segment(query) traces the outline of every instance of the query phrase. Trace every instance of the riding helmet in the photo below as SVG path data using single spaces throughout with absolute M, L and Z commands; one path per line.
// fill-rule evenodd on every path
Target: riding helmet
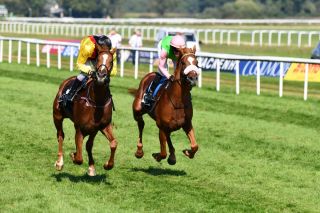
M 170 45 L 176 48 L 185 48 L 186 46 L 185 40 L 183 36 L 179 35 L 175 35 L 174 37 L 173 35 L 171 42 L 170 40 Z
M 107 46 L 110 50 L 112 45 L 112 44 L 110 39 L 105 35 L 94 35 L 94 39 L 95 39 L 98 45 L 103 46 Z

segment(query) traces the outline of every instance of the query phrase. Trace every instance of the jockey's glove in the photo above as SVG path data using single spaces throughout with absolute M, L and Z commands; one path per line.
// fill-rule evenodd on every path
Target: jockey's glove
M 95 71 L 96 70 L 91 68 L 88 73 L 89 76 L 91 76 Z
M 173 82 L 174 80 L 174 76 L 172 74 L 169 78 L 169 81 Z

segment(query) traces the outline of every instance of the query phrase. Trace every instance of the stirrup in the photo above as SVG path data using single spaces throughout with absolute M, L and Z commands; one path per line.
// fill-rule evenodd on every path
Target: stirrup
M 146 92 L 143 96 L 142 101 L 141 103 L 145 105 L 144 106 L 148 107 L 152 106 L 152 105 L 154 102 L 154 100 L 151 94 L 147 93 Z

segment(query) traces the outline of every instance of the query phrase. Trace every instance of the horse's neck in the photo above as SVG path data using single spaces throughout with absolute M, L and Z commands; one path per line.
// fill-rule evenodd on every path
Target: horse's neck
M 182 80 L 180 76 L 181 75 L 175 75 L 175 79 L 171 84 L 171 85 L 168 89 L 168 93 L 170 97 L 175 99 L 176 101 L 180 102 L 184 102 L 184 99 L 189 96 L 190 96 L 190 90 L 184 85 Z
M 90 94 L 90 98 L 96 103 L 99 104 L 104 104 L 106 100 L 110 97 L 110 93 L 109 89 L 107 89 L 105 85 L 99 85 L 94 82 L 92 82 L 91 89 L 89 93 Z
M 182 79 L 178 79 L 180 80 L 174 80 L 176 81 L 172 82 L 172 86 L 170 88 L 170 94 L 174 95 L 175 96 L 184 96 L 190 94 L 190 90 L 187 86 L 183 84 Z

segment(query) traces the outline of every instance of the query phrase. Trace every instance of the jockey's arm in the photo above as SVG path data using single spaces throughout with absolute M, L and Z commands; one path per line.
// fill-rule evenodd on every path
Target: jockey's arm
M 159 65 L 158 67 L 160 72 L 168 79 L 170 78 L 170 73 L 168 72 L 167 65 L 167 54 L 166 52 L 162 50 L 160 53 L 159 61 Z
M 77 61 L 76 66 L 80 71 L 89 74 L 92 70 L 93 72 L 93 67 L 89 65 L 86 64 L 87 61 L 89 57 L 93 54 L 95 47 L 94 42 L 93 44 L 90 40 L 86 40 L 82 42 L 81 41 L 79 53 Z

